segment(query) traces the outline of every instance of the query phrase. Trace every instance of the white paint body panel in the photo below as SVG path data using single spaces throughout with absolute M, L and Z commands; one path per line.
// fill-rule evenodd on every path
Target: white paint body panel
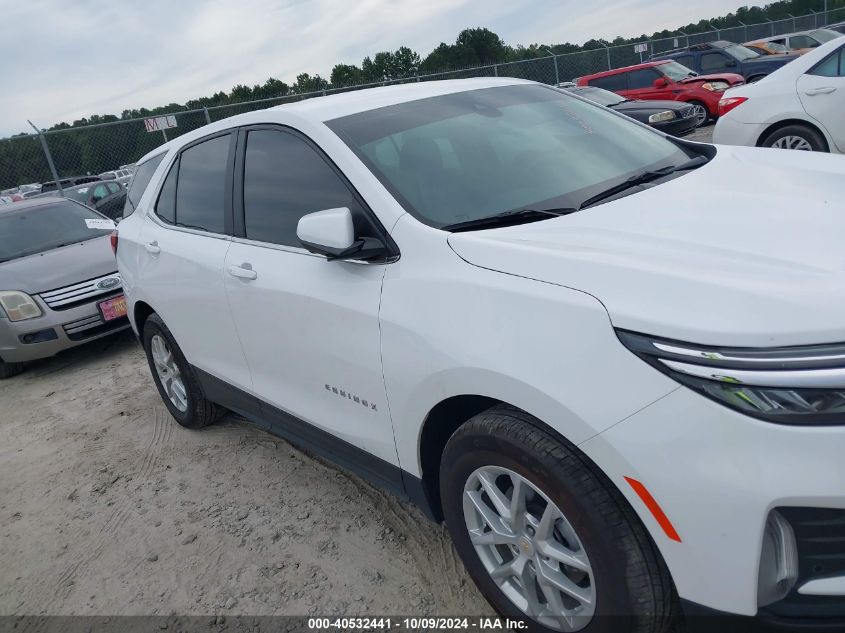
M 845 153 L 845 77 L 819 77 L 805 74 L 831 53 L 845 46 L 845 38 L 837 38 L 805 54 L 780 68 L 758 82 L 729 89 L 722 98 L 743 97 L 749 99 L 718 119 L 714 130 L 713 142 L 718 144 L 756 146 L 761 142 L 768 128 L 777 123 L 790 120 L 810 124 L 822 132 L 832 153 Z M 832 87 L 836 89 L 830 93 L 807 96 L 806 91 L 820 87 Z
M 845 341 L 845 212 L 845 159 L 805 153 L 722 147 L 709 165 L 670 181 L 576 214 L 509 228 L 450 234 L 424 225 L 411 217 L 323 121 L 334 117 L 437 94 L 520 82 L 488 79 L 407 85 L 307 101 L 234 117 L 191 132 L 165 145 L 166 152 L 219 130 L 260 123 L 287 124 L 313 139 L 344 173 L 400 247 L 400 259 L 384 266 L 326 260 L 300 249 L 268 247 L 236 239 L 217 239 L 162 227 L 147 216 L 170 159 L 158 168 L 135 213 L 119 225 L 118 263 L 132 311 L 139 300 L 158 310 L 193 364 L 419 477 L 419 438 L 428 413 L 442 400 L 458 395 L 490 396 L 526 410 L 581 447 L 628 499 L 662 552 L 681 597 L 723 611 L 752 615 L 756 611 L 757 567 L 765 516 L 777 504 L 845 508 L 845 427 L 784 427 L 743 417 L 680 386 L 627 351 L 614 334 L 614 326 L 692 343 L 744 347 L 802 345 Z M 627 475 L 645 483 L 682 536 L 682 543 L 671 542 L 623 479 Z M 377 413 L 330 392 L 332 385 L 378 404 Z M 233 277 L 227 269 L 249 262 L 256 279 Z M 156 238 L 163 254 L 153 262 L 143 243 Z

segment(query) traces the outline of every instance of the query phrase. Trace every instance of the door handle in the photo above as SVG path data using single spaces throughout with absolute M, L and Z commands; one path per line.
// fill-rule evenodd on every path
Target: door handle
M 158 241 L 152 241 L 144 244 L 144 246 L 148 253 L 152 255 L 157 255 L 161 253 L 161 249 L 158 245 Z
M 233 276 L 242 279 L 249 280 L 253 280 L 257 279 L 257 272 L 253 270 L 251 264 L 247 263 L 244 263 L 239 266 L 233 265 L 228 266 L 228 273 Z
M 813 96 L 823 94 L 828 94 L 836 91 L 836 87 L 829 86 L 828 87 L 824 87 L 812 88 L 804 92 L 809 96 Z

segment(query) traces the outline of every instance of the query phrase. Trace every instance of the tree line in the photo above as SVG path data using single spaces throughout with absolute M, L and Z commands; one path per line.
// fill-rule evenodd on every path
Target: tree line
M 120 115 L 96 115 L 54 125 L 47 130 L 46 138 L 60 176 L 102 172 L 133 161 L 162 143 L 164 139 L 160 133 L 147 133 L 141 122 L 82 129 L 91 125 L 184 112 L 177 117 L 178 127 L 168 131 L 170 138 L 206 124 L 205 112 L 188 112 L 208 108 L 213 119 L 249 110 L 252 106 L 226 108 L 217 113 L 214 109 L 262 99 L 291 98 L 310 93 L 415 78 L 419 76 L 491 64 L 512 64 L 501 74 L 550 81 L 549 69 L 545 69 L 542 77 L 532 75 L 532 65 L 516 63 L 549 56 L 550 51 L 557 55 L 595 50 L 604 50 L 605 46 L 631 45 L 646 40 L 670 37 L 677 31 L 664 30 L 631 38 L 617 37 L 613 40 L 591 39 L 582 44 L 564 43 L 509 45 L 497 34 L 484 27 L 463 29 L 452 44 L 441 43 L 424 57 L 406 46 L 365 57 L 360 64 L 335 64 L 327 79 L 318 74 L 301 73 L 292 84 L 270 77 L 262 84 L 234 86 L 229 92 L 222 91 L 181 104 L 172 103 L 155 107 L 124 110 Z M 682 26 L 679 30 L 689 34 L 789 18 L 821 10 L 824 4 L 823 0 L 781 0 L 764 6 L 742 7 L 735 12 Z M 27 182 L 50 180 L 49 171 L 37 138 L 13 138 L 0 141 L 0 189 Z M 827 0 L 829 10 L 845 8 L 845 0 Z

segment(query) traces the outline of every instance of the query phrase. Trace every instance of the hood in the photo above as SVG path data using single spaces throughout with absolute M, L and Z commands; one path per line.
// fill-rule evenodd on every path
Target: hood
M 17 290 L 32 294 L 37 294 L 112 273 L 118 270 L 108 235 L 67 246 L 9 261 L 0 264 L 0 290 Z
M 604 304 L 614 326 L 658 336 L 701 344 L 760 347 L 845 342 L 845 214 L 841 203 L 845 196 L 845 160 L 838 156 L 768 149 L 719 147 L 716 157 L 703 167 L 648 189 L 571 215 L 512 227 L 451 234 L 447 242 L 468 264 L 571 288 L 591 294 Z

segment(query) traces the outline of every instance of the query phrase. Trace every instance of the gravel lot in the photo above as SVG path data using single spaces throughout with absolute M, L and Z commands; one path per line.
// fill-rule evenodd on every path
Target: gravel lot
M 712 142 L 713 131 L 714 129 L 714 124 L 708 124 L 696 130 L 684 138 L 689 140 L 708 143 Z
M 0 383 L 0 426 L 4 439 L 0 452 L 0 538 L 3 544 L 0 568 L 0 615 L 215 615 L 493 614 L 458 560 L 445 529 L 428 521 L 414 508 L 232 415 L 212 427 L 196 433 L 179 427 L 165 410 L 153 385 L 142 350 L 128 331 L 33 365 L 26 373 Z M 686 138 L 709 142 L 714 128 L 708 125 Z
M 315 459 L 233 415 L 202 432 L 179 428 L 164 408 L 150 378 L 144 354 L 128 332 L 36 364 L 24 374 L 0 383 L 0 422 L 4 439 L 0 452 L 0 615 L 191 615 L 492 614 L 457 558 L 445 529 L 428 521 L 415 509 L 374 488 L 353 475 Z

